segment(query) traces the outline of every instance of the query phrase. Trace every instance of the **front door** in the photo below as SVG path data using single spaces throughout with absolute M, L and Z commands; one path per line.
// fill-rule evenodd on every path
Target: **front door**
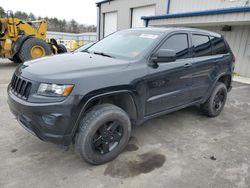
M 173 62 L 163 63 L 158 63 L 158 68 L 148 67 L 147 86 L 146 112 L 146 116 L 149 116 L 158 113 L 186 104 L 190 102 L 192 97 L 191 95 L 192 73 L 192 59 L 190 56 L 189 44 L 189 40 L 188 33 L 175 33 L 168 37 L 166 41 L 163 43 L 159 49 L 166 49 L 175 50 L 177 56 L 177 60 Z

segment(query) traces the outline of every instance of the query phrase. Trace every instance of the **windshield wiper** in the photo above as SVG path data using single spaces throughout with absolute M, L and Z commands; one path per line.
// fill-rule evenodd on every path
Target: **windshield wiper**
M 114 57 L 108 54 L 101 52 L 93 52 L 94 54 L 103 56 L 107 57 L 114 58 Z

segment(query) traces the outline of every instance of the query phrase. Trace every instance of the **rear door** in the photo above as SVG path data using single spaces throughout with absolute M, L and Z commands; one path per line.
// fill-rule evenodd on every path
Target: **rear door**
M 193 90 L 192 92 L 193 100 L 199 100 L 203 98 L 208 95 L 212 85 L 215 81 L 219 74 L 223 72 L 220 71 L 225 71 L 226 62 L 228 54 L 223 38 L 212 37 L 207 35 L 195 34 L 193 32 L 192 37 L 193 60 L 193 64 L 194 70 L 192 84 Z
M 177 33 L 173 34 L 167 38 L 165 42 L 161 45 L 159 49 L 166 49 L 175 50 L 177 56 L 177 60 L 173 62 L 165 63 L 158 63 L 158 68 L 149 67 L 147 79 L 147 89 L 146 112 L 147 116 L 162 112 L 170 109 L 176 107 L 189 103 L 191 99 L 191 92 L 192 74 L 190 74 L 191 67 L 192 63 L 192 59 L 189 52 L 189 40 L 188 33 Z
M 191 37 L 192 41 L 193 67 L 194 68 L 192 84 L 192 97 L 194 101 L 202 99 L 205 94 L 207 93 L 209 86 L 210 86 L 213 79 L 214 75 L 213 76 L 215 65 L 215 59 L 212 58 L 212 48 L 210 38 L 208 35 L 199 34 L 193 33 Z

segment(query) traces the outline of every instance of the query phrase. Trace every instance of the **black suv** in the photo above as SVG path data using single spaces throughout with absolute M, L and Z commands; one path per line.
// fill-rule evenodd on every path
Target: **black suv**
M 17 118 L 18 122 L 26 129 L 41 139 L 57 144 L 68 146 L 73 143 L 85 161 L 94 164 L 102 164 L 115 158 L 125 147 L 129 140 L 132 127 L 141 124 L 149 119 L 193 105 L 200 105 L 201 109 L 207 116 L 212 117 L 219 115 L 225 104 L 228 90 L 230 92 L 235 59 L 227 43 L 221 35 L 203 30 L 184 28 L 142 28 L 140 29 L 130 29 L 114 33 L 81 52 L 66 54 L 34 60 L 26 63 L 17 68 L 8 89 L 8 101 L 10 109 Z

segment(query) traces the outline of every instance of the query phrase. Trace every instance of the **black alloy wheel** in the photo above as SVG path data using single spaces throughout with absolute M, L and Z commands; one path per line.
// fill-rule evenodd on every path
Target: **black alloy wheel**
M 93 141 L 92 146 L 94 150 L 100 154 L 105 154 L 111 151 L 117 147 L 123 135 L 123 129 L 121 125 L 120 125 L 118 121 L 114 120 L 115 121 L 111 121 L 107 122 L 100 127 L 96 132 L 93 138 Z
M 225 104 L 225 99 L 226 93 L 225 95 L 225 90 L 221 89 L 216 93 L 213 103 L 213 107 L 215 111 L 220 111 L 223 106 L 224 102 Z

